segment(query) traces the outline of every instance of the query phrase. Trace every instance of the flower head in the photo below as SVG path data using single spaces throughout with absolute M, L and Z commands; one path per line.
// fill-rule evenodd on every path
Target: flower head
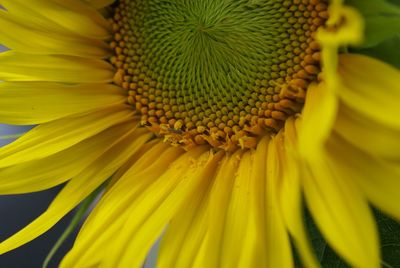
M 303 221 L 303 205 L 307 206 L 322 234 L 335 251 L 354 267 L 379 267 L 380 259 L 378 236 L 369 203 L 400 220 L 399 196 L 400 176 L 398 165 L 400 157 L 399 125 L 400 70 L 376 59 L 348 52 L 348 46 L 365 44 L 364 33 L 369 21 L 362 14 L 370 5 L 354 0 L 351 7 L 338 0 L 243 0 L 238 1 L 132 0 L 109 1 L 105 0 L 3 0 L 5 9 L 0 12 L 1 40 L 11 50 L 0 54 L 0 121 L 5 124 L 38 125 L 14 142 L 0 149 L 0 194 L 15 194 L 42 190 L 67 182 L 48 210 L 25 228 L 0 244 L 0 254 L 11 250 L 41 235 L 106 181 L 105 189 L 83 226 L 72 249 L 63 260 L 60 267 L 140 267 L 153 243 L 162 235 L 162 241 L 158 261 L 158 267 L 294 267 L 292 241 L 305 267 L 318 267 Z M 386 3 L 387 10 L 398 10 Z

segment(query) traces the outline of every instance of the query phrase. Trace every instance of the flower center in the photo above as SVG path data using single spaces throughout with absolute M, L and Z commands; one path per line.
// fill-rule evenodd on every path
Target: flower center
M 186 146 L 208 143 L 212 146 L 231 151 L 240 148 L 254 148 L 260 136 L 273 134 L 280 130 L 288 117 L 300 112 L 304 103 L 305 91 L 309 83 L 317 79 L 320 57 L 319 48 L 313 38 L 316 31 L 327 19 L 327 3 L 323 0 L 141 0 L 120 0 L 114 11 L 113 27 L 115 34 L 111 46 L 116 53 L 110 60 L 118 70 L 113 81 L 128 91 L 128 101 L 140 115 L 142 124 L 171 143 Z

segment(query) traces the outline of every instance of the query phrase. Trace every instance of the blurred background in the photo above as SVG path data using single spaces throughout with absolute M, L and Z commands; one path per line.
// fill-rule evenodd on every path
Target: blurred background
M 0 241 L 4 240 L 28 224 L 46 210 L 51 201 L 61 188 L 60 186 L 52 189 L 40 192 L 22 195 L 0 196 Z M 15 250 L 5 254 L 0 257 L 0 268 L 38 268 L 42 267 L 43 261 L 61 234 L 70 222 L 72 214 L 70 213 L 61 221 L 48 232 L 37 239 Z M 76 232 L 70 236 L 60 249 L 51 262 L 49 267 L 53 268 L 58 266 L 59 261 L 72 245 Z M 9 126 L 0 124 L 0 136 L 6 136 L 26 132 L 30 127 Z M 3 146 L 14 139 L 0 139 L 0 146 Z
M 0 196 L 0 241 L 2 241 L 16 232 L 28 224 L 46 210 L 51 201 L 61 188 L 60 186 L 52 189 L 36 193 L 22 195 Z M 0 268 L 38 268 L 42 267 L 43 262 L 56 241 L 71 220 L 71 213 L 61 221 L 48 232 L 37 239 L 13 251 L 0 256 Z M 49 266 L 49 268 L 57 267 L 61 258 L 68 250 L 72 245 L 76 231 L 67 240 L 56 254 Z M 0 137 L 22 133 L 24 133 L 32 127 L 10 126 L 0 124 Z M 16 138 L 10 138 L 6 139 L 0 138 L 0 146 L 3 146 Z M 7 49 L 0 45 L 0 53 Z
M 14 234 L 27 225 L 47 209 L 48 206 L 63 186 L 62 185 L 45 191 L 18 195 L 0 196 L 0 242 Z M 5 254 L 0 256 L 0 268 L 41 268 L 46 257 L 58 239 L 60 237 L 71 221 L 75 211 L 72 211 L 51 229 L 40 237 L 23 246 Z M 0 146 L 4 146 L 16 138 L 3 138 L 8 136 L 23 133 L 29 130 L 31 127 L 12 126 L 0 124 Z M 56 268 L 63 257 L 71 247 L 79 229 L 78 227 L 62 245 L 50 262 L 47 268 Z M 157 242 L 147 259 L 144 268 L 155 267 L 158 244 Z

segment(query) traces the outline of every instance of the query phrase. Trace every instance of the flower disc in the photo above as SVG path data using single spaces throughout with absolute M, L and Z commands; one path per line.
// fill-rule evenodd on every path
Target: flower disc
M 309 83 L 316 80 L 319 72 L 319 48 L 313 38 L 316 31 L 327 19 L 327 4 L 321 0 L 243 0 L 239 1 L 213 0 L 196 1 L 192 0 L 121 0 L 115 8 L 113 29 L 115 33 L 111 46 L 115 51 L 115 56 L 110 59 L 118 70 L 113 81 L 129 91 L 128 101 L 141 116 L 141 122 L 151 130 L 171 143 L 187 146 L 208 143 L 212 146 L 232 151 L 238 148 L 254 148 L 261 136 L 278 132 L 287 118 L 301 111 L 305 95 L 305 90 Z

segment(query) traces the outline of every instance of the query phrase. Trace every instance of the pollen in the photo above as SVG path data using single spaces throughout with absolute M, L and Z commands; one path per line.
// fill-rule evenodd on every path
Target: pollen
M 328 17 L 326 1 L 320 0 L 175 0 L 120 0 L 114 9 L 113 24 L 114 37 L 110 44 L 115 54 L 109 61 L 117 68 L 113 81 L 127 91 L 127 101 L 141 118 L 141 124 L 169 143 L 189 148 L 201 144 L 206 144 L 232 152 L 239 148 L 254 148 L 262 136 L 276 134 L 283 126 L 286 119 L 299 113 L 303 106 L 308 85 L 317 80 L 320 72 L 320 47 L 314 39 L 317 29 L 323 25 Z

